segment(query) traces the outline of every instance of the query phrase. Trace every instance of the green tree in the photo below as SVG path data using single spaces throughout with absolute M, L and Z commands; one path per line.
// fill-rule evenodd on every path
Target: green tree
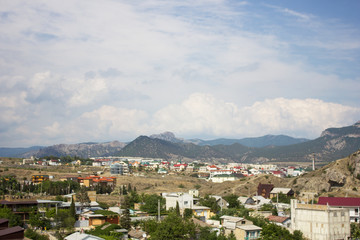
M 360 238 L 360 224 L 358 223 L 351 223 L 351 237 L 354 238 Z
M 209 197 L 211 196 L 207 195 L 203 198 L 199 198 L 201 199 L 199 201 L 200 205 L 205 206 L 210 208 L 212 212 L 218 212 L 219 208 L 220 208 L 218 204 L 217 203 L 216 199 L 213 197 Z
M 123 205 L 124 209 L 124 210 L 121 216 L 120 221 L 120 226 L 125 229 L 128 229 L 128 231 L 131 227 L 131 223 L 129 207 L 129 197 L 127 196 L 125 196 Z
M 72 216 L 76 221 L 76 216 L 75 203 L 72 197 L 70 207 L 70 216 Z
M 177 216 L 180 216 L 180 212 L 179 203 L 177 200 L 176 205 L 175 212 Z
M 165 199 L 160 196 L 156 194 L 152 194 L 150 195 L 144 195 L 144 200 L 143 198 L 144 203 L 140 208 L 141 210 L 147 212 L 151 214 L 156 214 L 158 210 L 158 202 L 160 199 L 160 203 L 161 211 L 165 210 L 164 209 L 165 203 Z
M 161 240 L 166 239 L 179 240 L 195 238 L 196 231 L 196 227 L 194 223 L 188 220 L 184 220 L 179 216 L 178 216 L 174 213 L 170 213 L 163 221 L 159 223 L 154 232 L 149 232 L 150 235 L 152 240 Z
M 9 219 L 9 225 L 10 227 L 17 226 L 21 225 L 20 217 L 14 214 L 11 209 L 10 209 L 6 207 L 2 207 L 4 208 L 0 208 L 0 218 L 4 218 Z
M 281 203 L 285 203 L 289 204 L 291 199 L 294 199 L 294 197 L 288 196 L 287 195 L 282 193 L 278 193 L 278 197 L 276 196 L 271 199 L 272 201 L 272 202 L 276 203 L 277 202 Z
M 44 228 L 49 229 L 51 228 L 50 220 L 41 216 L 40 214 L 34 212 L 30 214 L 29 219 L 29 223 L 32 227 L 36 227 L 44 229 Z
M 272 223 L 268 223 L 263 226 L 262 227 L 262 234 L 261 232 L 262 238 L 264 240 L 303 240 L 305 239 L 301 231 L 297 230 L 292 234 L 286 229 L 282 227 Z
M 227 201 L 229 205 L 228 208 L 239 208 L 240 206 L 240 202 L 239 204 L 238 197 L 240 196 L 233 194 L 232 194 L 222 197 Z
M 29 228 L 25 231 L 24 236 L 30 239 L 37 240 L 49 240 L 49 237 L 45 235 L 40 234 Z

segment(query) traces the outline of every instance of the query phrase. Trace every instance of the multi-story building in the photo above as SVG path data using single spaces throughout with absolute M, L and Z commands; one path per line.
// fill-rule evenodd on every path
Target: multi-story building
M 44 181 L 49 180 L 49 175 L 32 175 L 32 182 L 35 183 L 40 183 Z
M 348 209 L 350 218 L 350 222 L 354 222 L 359 223 L 360 221 L 360 212 L 359 214 L 360 206 L 360 198 L 340 197 L 319 197 L 318 204 L 324 205 L 328 205 L 332 207 L 339 207 L 343 208 Z
M 225 235 L 227 236 L 231 234 L 232 233 L 234 234 L 237 240 L 252 240 L 259 239 L 262 228 L 257 226 L 253 225 L 253 222 L 241 217 L 237 217 L 229 216 L 223 215 L 225 216 L 220 217 L 221 220 L 221 224 L 224 229 Z
M 340 208 L 334 208 L 327 205 L 309 204 L 302 204 L 298 203 L 296 199 L 291 199 L 291 226 L 292 230 L 299 230 L 303 233 L 306 238 L 320 240 L 329 240 L 348 239 L 350 236 L 350 222 L 349 213 L 348 209 Z

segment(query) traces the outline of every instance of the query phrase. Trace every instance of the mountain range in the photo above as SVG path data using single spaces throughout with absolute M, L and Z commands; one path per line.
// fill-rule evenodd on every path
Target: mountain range
M 227 162 L 231 161 L 240 162 L 254 162 L 258 163 L 269 162 L 300 162 L 309 161 L 315 158 L 317 162 L 330 162 L 356 152 L 360 147 L 360 121 L 353 125 L 339 128 L 329 128 L 322 132 L 321 136 L 313 140 L 294 138 L 283 135 L 268 135 L 257 138 L 231 139 L 222 139 L 210 140 L 192 139 L 188 140 L 177 138 L 173 133 L 169 132 L 147 136 L 140 136 L 131 142 L 127 143 L 122 143 L 117 141 L 105 143 L 58 144 L 48 147 L 44 147 L 37 150 L 33 148 L 28 152 L 21 152 L 17 149 L 12 156 L 10 156 L 11 149 L 7 148 L 0 148 L 0 156 L 15 157 L 27 157 L 31 155 L 39 157 L 52 155 L 57 156 L 74 155 L 83 157 L 114 156 L 129 156 L 160 158 L 171 160 L 195 160 L 213 162 Z

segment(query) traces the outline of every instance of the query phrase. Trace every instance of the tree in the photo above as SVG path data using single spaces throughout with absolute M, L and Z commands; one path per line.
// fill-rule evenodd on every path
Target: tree
M 123 205 L 124 209 L 122 216 L 121 214 L 120 222 L 120 226 L 125 229 L 128 229 L 128 231 L 131 227 L 131 223 L 129 207 L 129 197 L 127 196 L 125 196 Z
M 292 234 L 286 229 L 282 227 L 272 223 L 269 223 L 262 226 L 262 234 L 261 232 L 262 238 L 264 240 L 304 240 L 304 238 L 302 232 L 298 230 L 294 231 L 294 233 Z
M 213 197 L 208 196 L 210 195 L 206 195 L 205 198 L 201 198 L 199 201 L 200 205 L 205 206 L 210 208 L 212 212 L 218 212 L 219 208 L 219 207 L 215 198 Z
M 354 238 L 360 238 L 360 224 L 358 223 L 351 223 L 351 237 Z
M 179 240 L 195 238 L 196 231 L 195 233 L 195 231 L 196 227 L 194 223 L 189 221 L 190 220 L 184 220 L 179 216 L 178 216 L 174 213 L 170 213 L 162 222 L 158 223 L 158 225 L 155 230 L 156 231 L 150 232 L 149 233 L 150 235 L 152 240 L 159 240 L 166 239 Z
M 231 208 L 239 208 L 240 204 L 238 200 L 238 197 L 240 196 L 233 194 L 232 194 L 222 197 L 227 201 L 229 205 L 228 207 Z
M 75 204 L 73 198 L 71 199 L 70 212 L 70 216 L 72 216 L 76 221 L 76 215 Z
M 151 214 L 156 214 L 158 211 L 158 202 L 160 199 L 160 204 L 161 210 L 164 210 L 165 203 L 165 199 L 160 196 L 156 194 L 153 194 L 149 195 L 144 195 L 144 200 L 143 198 L 144 203 L 140 208 L 141 210 L 147 212 Z
M 177 200 L 176 205 L 176 207 L 175 212 L 177 216 L 180 216 L 180 212 L 179 203 Z
M 21 224 L 20 217 L 14 214 L 11 209 L 10 209 L 6 207 L 2 207 L 4 208 L 0 208 L 0 218 L 4 218 L 9 219 L 9 226 L 11 227 L 15 226 L 19 226 Z
M 90 203 L 90 200 L 88 196 L 87 191 L 85 187 L 82 187 L 76 194 L 76 198 L 79 203 L 80 201 L 81 207 L 82 208 L 88 203 Z

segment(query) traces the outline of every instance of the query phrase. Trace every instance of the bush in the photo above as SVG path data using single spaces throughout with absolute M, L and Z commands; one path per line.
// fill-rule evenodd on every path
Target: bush
M 49 237 L 45 235 L 40 234 L 31 229 L 27 229 L 24 234 L 24 236 L 33 240 L 49 240 Z

